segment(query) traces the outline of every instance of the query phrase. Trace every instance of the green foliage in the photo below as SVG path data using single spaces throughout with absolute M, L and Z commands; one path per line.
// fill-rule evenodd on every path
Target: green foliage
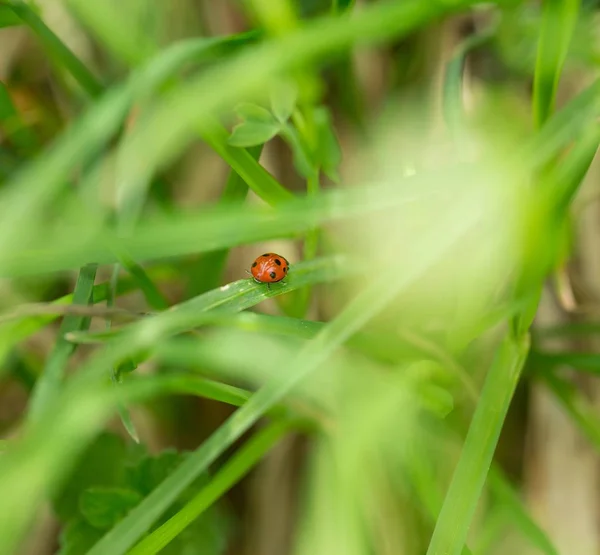
M 546 351 L 541 339 L 529 353 L 529 338 L 545 278 L 570 255 L 564 240 L 572 205 L 599 145 L 600 81 L 593 82 L 557 112 L 557 89 L 570 60 L 596 60 L 576 0 L 552 0 L 537 8 L 511 1 L 490 3 L 498 22 L 465 40 L 450 56 L 439 91 L 448 129 L 437 129 L 427 100 L 406 90 L 361 91 L 363 83 L 352 62 L 356 49 L 393 43 L 393 57 L 407 55 L 416 67 L 431 24 L 479 4 L 471 0 L 373 2 L 352 13 L 353 1 L 254 0 L 230 5 L 257 28 L 245 33 L 209 38 L 212 20 L 202 29 L 171 19 L 188 8 L 186 0 L 164 7 L 160 2 L 68 0 L 67 5 L 96 43 L 93 71 L 44 22 L 47 14 L 20 0 L 0 0 L 0 27 L 20 24 L 35 36 L 53 65 L 51 101 L 31 112 L 60 114 L 60 129 L 47 147 L 17 104 L 12 76 L 0 88 L 0 277 L 0 358 L 4 381 L 12 370 L 26 368 L 33 388 L 17 440 L 0 440 L 0 553 L 14 554 L 40 508 L 49 499 L 61 524 L 60 554 L 224 553 L 232 534 L 232 518 L 221 501 L 285 435 L 303 434 L 309 442 L 292 548 L 297 555 L 391 553 L 464 554 L 490 550 L 507 529 L 547 555 L 557 552 L 492 457 L 526 359 L 536 371 L 525 376 L 543 382 L 594 446 L 600 445 L 600 425 L 591 405 L 557 368 L 564 365 L 598 375 L 600 358 L 594 353 Z M 194 450 L 149 455 L 131 416 L 133 404 L 168 395 L 190 395 L 231 406 L 220 426 L 196 414 L 188 419 L 178 403 L 152 417 L 194 437 Z M 514 113 L 498 100 L 514 96 L 510 78 L 500 87 L 482 79 L 471 107 L 464 106 L 464 67 L 481 53 L 517 81 L 532 77 L 531 126 L 513 124 Z M 236 248 L 272 249 L 292 250 L 290 275 L 269 287 L 242 276 L 225 277 L 226 261 L 237 259 Z M 289 149 L 295 172 L 259 163 L 263 146 L 278 136 Z M 101 431 L 116 414 L 134 442 Z M 180 192 L 179 180 L 191 158 L 198 172 Z M 269 308 L 287 314 L 265 315 L 249 310 L 274 299 Z M 218 158 L 227 175 L 214 171 L 208 156 Z M 66 276 L 79 271 L 72 294 Z M 107 318 L 104 326 L 91 325 L 92 316 Z M 382 95 L 375 105 L 363 105 L 369 97 Z M 111 280 L 95 286 L 96 273 Z M 470 527 L 475 541 L 466 547 Z
M 61 536 L 61 555 L 86 553 L 105 533 L 124 518 L 132 509 L 185 460 L 187 454 L 168 449 L 155 456 L 145 454 L 142 448 L 136 449 L 128 448 L 120 438 L 111 434 L 102 434 L 89 448 L 77 466 L 68 484 L 57 498 L 54 505 L 64 525 L 64 530 Z M 207 512 L 186 529 L 186 533 L 179 536 L 170 548 L 175 553 L 222 553 L 227 539 L 226 517 L 220 509 L 215 508 Z M 169 511 L 156 524 L 161 524 L 180 510 L 206 481 L 206 476 L 202 474 L 188 490 L 184 491 Z

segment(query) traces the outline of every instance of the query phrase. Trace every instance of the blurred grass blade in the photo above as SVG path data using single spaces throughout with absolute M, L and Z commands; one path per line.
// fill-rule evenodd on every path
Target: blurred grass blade
M 598 415 L 597 407 L 578 390 L 573 384 L 562 378 L 553 370 L 540 370 L 537 374 L 545 383 L 560 402 L 567 413 L 572 419 L 574 423 L 589 440 L 596 450 L 600 450 L 600 419 Z
M 466 541 L 466 537 L 488 472 L 504 420 L 528 352 L 529 344 L 527 335 L 519 341 L 507 336 L 499 346 L 494 360 L 488 372 L 463 448 L 460 458 L 447 493 L 427 551 L 427 555 L 459 555 Z
M 99 150 L 104 147 L 118 129 L 131 106 L 138 97 L 145 96 L 190 61 L 205 60 L 219 53 L 231 43 L 237 44 L 246 40 L 253 40 L 254 35 L 248 34 L 243 37 L 206 39 L 191 39 L 174 44 L 131 75 L 125 83 L 114 87 L 101 98 L 60 137 L 49 150 L 35 160 L 6 183 L 0 195 L 1 218 L 0 223 L 0 259 L 8 247 L 18 245 L 29 223 L 39 221 L 47 203 L 52 201 L 70 177 L 72 170 L 81 164 L 88 163 Z
M 194 264 L 190 271 L 190 278 L 188 289 L 190 296 L 195 296 L 217 287 L 221 285 L 229 253 L 229 249 L 225 248 L 206 253 Z M 231 169 L 224 189 L 219 201 L 219 203 L 231 206 L 231 205 L 242 204 L 246 198 L 249 189 L 248 185 L 241 176 Z M 248 152 L 256 162 L 258 161 L 262 152 L 263 146 L 248 148 Z
M 44 417 L 48 408 L 60 394 L 63 379 L 66 373 L 68 360 L 76 346 L 68 341 L 65 337 L 67 333 L 84 329 L 89 326 L 89 318 L 69 315 L 64 317 L 58 332 L 58 336 L 53 350 L 46 362 L 43 372 L 35 386 L 29 405 L 28 414 L 29 419 L 35 421 Z M 97 266 L 92 264 L 83 267 L 80 271 L 73 295 L 73 304 L 89 304 L 92 299 L 93 289 Z
M 169 303 L 165 297 L 154 283 L 142 266 L 133 261 L 126 255 L 119 253 L 119 259 L 120 265 L 128 272 L 137 286 L 143 294 L 146 301 L 151 308 L 158 311 L 169 309 Z
M 508 510 L 510 517 L 521 532 L 539 551 L 545 555 L 560 555 L 546 534 L 524 509 L 522 501 L 519 497 L 498 465 L 491 466 L 488 479 L 490 487 L 498 502 L 505 506 Z
M 293 195 L 279 183 L 275 179 L 270 173 L 259 164 L 248 150 L 228 145 L 228 133 L 218 122 L 212 121 L 201 134 L 204 141 L 208 143 L 229 165 L 259 197 L 267 203 L 274 206 L 291 199 Z
M 280 420 L 269 425 L 258 432 L 226 462 L 203 489 L 178 512 L 127 553 L 131 555 L 148 555 L 157 553 L 168 544 L 233 486 L 243 478 L 282 437 L 294 427 L 294 420 Z
M 534 121 L 537 127 L 541 127 L 553 112 L 559 82 L 563 67 L 578 17 L 581 0 L 545 0 L 542 4 L 542 17 L 539 37 L 533 89 L 533 101 Z
M 112 0 L 104 0 L 100 3 L 77 0 L 68 0 L 67 3 L 73 10 L 87 25 L 101 41 L 103 45 L 109 49 L 120 59 L 132 65 L 137 65 L 148 59 L 157 52 L 158 48 L 152 36 L 153 26 L 148 21 L 162 13 L 159 6 L 152 7 L 147 2 L 139 2 Z M 114 17 L 118 11 L 119 17 Z
M 23 22 L 12 9 L 9 5 L 4 4 L 0 4 L 0 28 L 15 26 L 24 24 Z
M 57 36 L 51 31 L 34 11 L 24 2 L 20 0 L 4 0 L 7 4 L 14 12 L 35 34 L 43 46 L 45 51 L 61 69 L 65 69 L 70 73 L 87 95 L 93 98 L 97 97 L 103 92 L 103 86 L 100 82 L 89 70 Z
M 582 132 L 580 138 L 571 148 L 556 170 L 547 187 L 548 194 L 554 196 L 553 203 L 560 217 L 567 214 L 572 201 L 580 187 L 596 155 L 600 141 L 600 126 L 596 124 L 593 127 Z

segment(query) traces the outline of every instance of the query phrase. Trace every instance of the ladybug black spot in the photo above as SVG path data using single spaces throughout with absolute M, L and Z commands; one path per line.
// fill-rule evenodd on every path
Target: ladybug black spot
M 281 266 L 281 261 L 279 259 L 275 259 L 274 261 L 276 265 L 277 264 L 279 266 Z
M 257 262 L 254 262 L 252 265 L 253 268 L 257 266 Z
M 269 253 L 266 253 L 261 256 L 265 257 L 269 257 L 270 256 Z
M 284 273 L 287 272 L 287 267 L 284 267 L 283 269 Z
M 275 279 L 276 277 L 276 273 L 274 272 L 270 272 L 269 275 L 272 279 Z

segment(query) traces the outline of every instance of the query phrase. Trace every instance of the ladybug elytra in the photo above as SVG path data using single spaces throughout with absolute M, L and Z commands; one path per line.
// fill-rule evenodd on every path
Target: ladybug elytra
M 257 283 L 266 283 L 268 284 L 278 282 L 284 279 L 288 272 L 289 268 L 289 262 L 283 257 L 275 253 L 266 253 L 256 258 L 251 267 L 251 274 Z

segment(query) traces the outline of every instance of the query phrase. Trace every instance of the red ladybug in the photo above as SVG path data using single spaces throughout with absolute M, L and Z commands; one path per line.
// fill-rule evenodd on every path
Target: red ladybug
M 287 260 L 280 255 L 273 253 L 265 253 L 257 258 L 253 263 L 251 267 L 251 274 L 257 283 L 266 283 L 268 284 L 278 282 L 284 279 L 288 272 L 289 268 L 289 264 Z

